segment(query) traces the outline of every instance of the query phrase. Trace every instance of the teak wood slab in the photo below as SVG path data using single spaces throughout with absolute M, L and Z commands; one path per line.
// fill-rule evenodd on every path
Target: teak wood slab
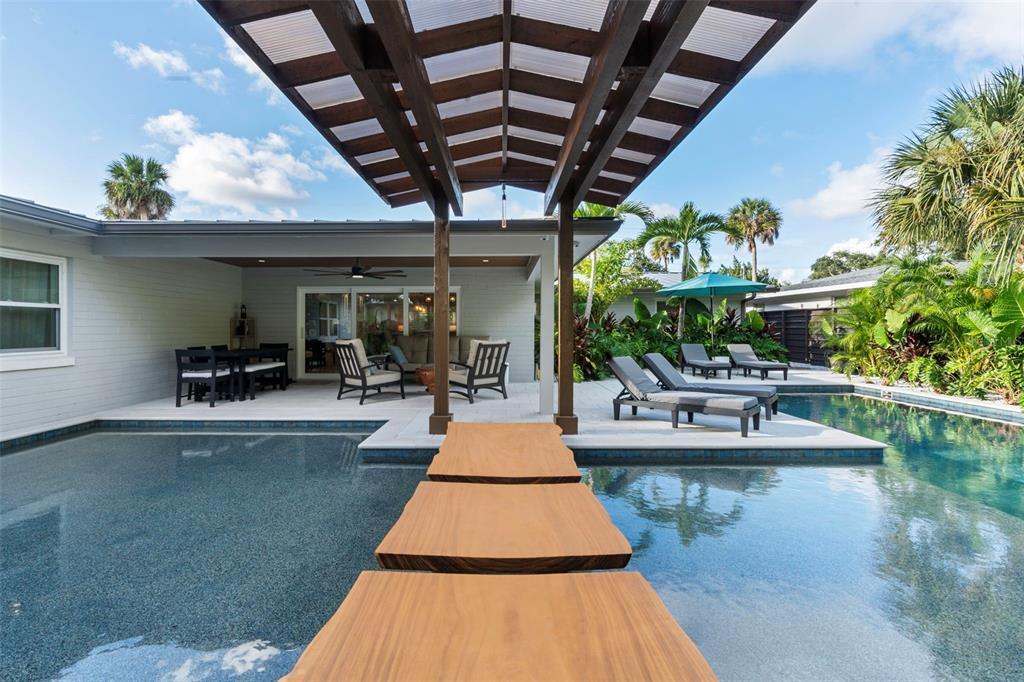
M 644 578 L 634 572 L 502 576 L 363 571 L 338 610 L 314 638 L 286 679 L 292 682 L 315 680 L 626 680 L 715 681 L 711 668 Z
M 621 568 L 628 564 L 632 548 L 590 490 L 583 484 L 518 485 L 455 483 L 425 481 L 419 484 L 400 517 L 376 549 L 377 561 L 384 568 L 479 573 L 532 573 Z
M 428 479 L 436 481 L 515 484 L 579 482 L 581 477 L 572 452 L 561 441 L 561 429 L 553 423 L 477 423 L 455 422 L 449 425 L 447 434 L 427 471 Z

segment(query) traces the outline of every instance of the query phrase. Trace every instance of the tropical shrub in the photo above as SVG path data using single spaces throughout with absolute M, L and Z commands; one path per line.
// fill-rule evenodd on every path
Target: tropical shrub
M 978 251 L 963 271 L 937 257 L 898 260 L 873 286 L 859 291 L 840 303 L 840 312 L 820 324 L 826 345 L 837 349 L 831 359 L 834 369 L 876 378 L 887 384 L 904 381 L 949 394 L 982 398 L 994 392 L 1013 402 L 1022 400 L 1024 390 L 1024 274 L 1014 272 L 1005 283 L 996 283 L 992 255 Z

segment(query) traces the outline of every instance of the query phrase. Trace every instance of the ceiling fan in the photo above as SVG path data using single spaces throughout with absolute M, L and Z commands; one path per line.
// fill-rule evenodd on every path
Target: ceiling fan
M 314 273 L 314 276 L 326 277 L 331 276 L 337 276 L 344 277 L 348 279 L 361 279 L 365 278 L 378 279 L 385 279 L 391 277 L 407 277 L 401 269 L 383 270 L 379 270 L 375 269 L 371 266 L 365 267 L 360 265 L 359 258 L 356 258 L 355 264 L 348 270 L 337 271 L 333 270 L 307 269 L 305 271 Z

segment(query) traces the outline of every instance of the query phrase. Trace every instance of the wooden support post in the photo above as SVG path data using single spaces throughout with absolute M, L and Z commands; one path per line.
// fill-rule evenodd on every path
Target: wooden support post
M 558 385 L 558 406 L 554 421 L 562 430 L 563 434 L 570 435 L 578 433 L 578 419 L 574 412 L 573 402 L 574 322 L 573 279 L 573 253 L 574 249 L 573 222 L 574 207 L 569 199 L 563 199 L 560 204 L 557 260 L 558 266 L 558 369 L 557 373 Z
M 433 412 L 429 419 L 429 433 L 434 434 L 445 434 L 452 417 L 449 407 L 448 373 L 449 339 L 449 241 L 450 234 L 449 205 L 442 192 L 438 192 L 435 198 L 434 221 L 434 250 L 433 337 L 432 342 L 434 371 L 435 379 L 433 401 Z

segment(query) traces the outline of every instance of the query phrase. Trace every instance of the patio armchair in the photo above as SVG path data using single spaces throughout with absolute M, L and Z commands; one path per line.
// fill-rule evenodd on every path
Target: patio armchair
M 758 371 L 763 382 L 766 378 L 769 371 L 783 371 L 783 381 L 788 380 L 789 364 L 780 362 L 760 360 L 749 344 L 728 344 L 727 349 L 733 362 L 739 368 L 743 370 L 744 376 L 749 376 L 752 371 Z
M 198 398 L 201 386 L 209 394 L 209 406 L 214 407 L 219 389 L 233 401 L 234 397 L 234 375 L 231 361 L 226 358 L 217 358 L 217 351 L 192 349 L 175 349 L 177 370 L 176 375 L 176 407 L 181 407 L 182 386 L 187 384 L 190 398 L 193 394 L 193 385 L 195 385 L 194 393 Z
M 679 412 L 686 412 L 688 422 L 692 422 L 694 413 L 735 417 L 740 420 L 741 437 L 748 437 L 748 426 L 752 418 L 754 430 L 759 430 L 760 420 L 760 404 L 756 398 L 730 395 L 684 391 L 666 391 L 653 382 L 632 357 L 625 356 L 612 358 L 607 365 L 624 388 L 613 400 L 613 415 L 615 420 L 619 420 L 621 405 L 631 406 L 632 414 L 636 415 L 639 407 L 643 407 L 672 412 L 672 428 L 678 428 Z
M 764 409 L 765 418 L 770 421 L 773 413 L 778 414 L 778 398 L 777 389 L 773 386 L 739 385 L 720 383 L 688 383 L 684 377 L 670 362 L 665 356 L 659 353 L 647 353 L 642 358 L 644 363 L 657 379 L 659 385 L 666 390 L 675 391 L 686 391 L 755 397 Z
M 727 379 L 731 379 L 732 363 L 725 361 L 711 360 L 702 344 L 681 344 L 680 351 L 682 368 L 689 366 L 694 377 L 699 368 L 704 379 L 711 373 L 718 377 L 718 370 L 727 370 Z
M 468 362 L 449 362 L 450 365 L 465 369 L 452 369 L 449 373 L 449 385 L 453 384 L 465 390 L 451 390 L 451 393 L 466 396 L 470 403 L 474 403 L 474 396 L 481 389 L 490 389 L 501 393 L 504 399 L 508 398 L 505 379 L 508 366 L 507 359 L 510 343 L 503 340 L 482 341 L 474 339 L 470 344 Z
M 401 398 L 405 398 L 403 372 L 384 369 L 383 365 L 386 356 L 374 363 L 369 362 L 362 341 L 358 339 L 336 341 L 335 350 L 338 370 L 341 381 L 337 399 L 341 399 L 343 394 L 354 391 L 361 391 L 360 406 L 364 403 L 369 389 L 376 389 L 377 395 L 382 395 L 382 387 L 398 385 Z

